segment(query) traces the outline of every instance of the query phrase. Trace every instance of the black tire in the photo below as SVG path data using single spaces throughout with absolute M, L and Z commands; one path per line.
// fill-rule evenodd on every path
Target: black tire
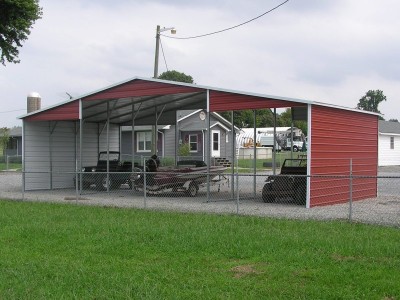
M 262 192 L 262 196 L 263 202 L 267 203 L 271 203 L 275 201 L 275 197 L 271 194 L 272 187 L 271 184 L 267 183 L 266 183 L 263 188 Z
M 90 183 L 84 182 L 83 183 L 82 188 L 85 189 L 89 189 L 91 185 Z M 78 189 L 80 189 L 80 180 L 78 180 Z M 76 188 L 76 181 L 74 178 L 74 188 Z
M 101 182 L 96 186 L 101 190 L 111 190 L 113 188 L 114 184 L 112 179 L 110 175 L 108 178 L 108 182 L 107 180 L 107 176 L 105 176 L 101 178 Z
M 298 152 L 299 150 L 297 146 L 293 146 L 293 152 Z
M 306 188 L 304 185 L 301 185 L 297 186 L 294 192 L 294 200 L 296 204 L 301 205 L 305 205 L 306 203 Z
M 195 197 L 196 196 L 198 191 L 198 187 L 196 183 L 195 182 L 191 182 L 186 192 L 188 196 L 193 197 Z

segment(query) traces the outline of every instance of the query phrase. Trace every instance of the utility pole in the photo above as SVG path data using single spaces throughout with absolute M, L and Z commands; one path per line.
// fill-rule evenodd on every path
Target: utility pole
M 158 78 L 158 74 L 159 54 L 160 34 L 162 32 L 170 30 L 172 35 L 173 34 L 177 33 L 174 27 L 166 28 L 165 27 L 161 29 L 159 24 L 158 26 L 157 24 L 156 31 L 156 45 L 155 54 L 154 69 L 154 73 L 153 78 L 156 79 Z M 152 153 L 157 155 L 157 151 L 158 135 L 157 126 L 153 126 L 152 131 Z M 155 113 L 156 118 L 158 117 L 157 114 L 157 110 Z

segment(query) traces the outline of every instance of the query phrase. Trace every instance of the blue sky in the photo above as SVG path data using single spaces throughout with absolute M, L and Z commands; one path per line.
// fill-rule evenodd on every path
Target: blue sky
M 397 32 L 400 27 L 400 20 L 397 16 L 400 6 L 399 1 L 389 0 L 378 1 L 344 0 L 291 0 L 273 12 L 244 26 L 219 34 L 197 39 L 180 40 L 161 37 L 168 67 L 191 75 L 198 84 L 245 91 L 319 101 L 354 108 L 360 99 L 369 89 L 382 89 L 388 100 L 379 106 L 386 120 L 393 118 L 400 120 L 400 102 L 396 100 L 400 88 L 400 69 L 398 56 L 400 52 L 400 37 Z M 43 8 L 43 18 L 36 23 L 29 38 L 20 50 L 21 64 L 0 66 L 0 89 L 2 93 L 2 105 L 0 111 L 0 127 L 11 127 L 22 123 L 16 118 L 25 113 L 27 93 L 34 91 L 42 95 L 42 107 L 53 105 L 68 99 L 67 93 L 77 96 L 135 76 L 152 78 L 154 65 L 155 37 L 156 25 L 177 27 L 176 37 L 196 36 L 233 26 L 257 16 L 283 2 L 274 0 L 188 1 L 178 0 L 160 1 L 103 0 L 99 1 L 75 0 L 68 1 L 52 0 L 41 0 L 40 4 Z M 161 54 L 159 68 L 159 73 L 167 70 Z

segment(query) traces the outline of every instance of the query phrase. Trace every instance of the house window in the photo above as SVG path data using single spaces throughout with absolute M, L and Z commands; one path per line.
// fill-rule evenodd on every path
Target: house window
M 219 151 L 219 132 L 214 132 L 213 135 L 213 150 L 215 151 Z
M 394 149 L 394 137 L 390 137 L 390 149 Z
M 197 152 L 198 150 L 198 139 L 197 135 L 189 135 L 189 142 L 190 148 L 190 152 Z
M 140 152 L 150 152 L 151 150 L 152 139 L 152 135 L 151 131 L 147 131 L 149 132 L 138 132 L 137 135 L 137 151 Z

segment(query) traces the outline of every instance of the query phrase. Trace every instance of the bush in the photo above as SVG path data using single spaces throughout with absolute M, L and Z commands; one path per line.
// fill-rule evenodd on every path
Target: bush
M 190 144 L 188 143 L 182 143 L 179 147 L 178 152 L 179 156 L 189 156 L 190 154 Z

